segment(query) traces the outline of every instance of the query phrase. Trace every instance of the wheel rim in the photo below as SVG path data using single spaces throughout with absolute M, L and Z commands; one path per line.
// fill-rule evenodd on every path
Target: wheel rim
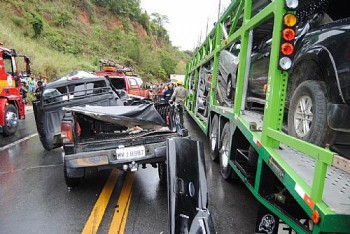
M 312 99 L 308 96 L 302 96 L 299 100 L 297 104 L 297 107 L 294 113 L 294 124 L 296 133 L 298 137 L 305 137 L 310 131 L 312 123 L 313 117 L 313 106 Z
M 18 122 L 18 117 L 16 113 L 11 111 L 10 111 L 8 112 L 7 112 L 5 117 L 6 125 L 9 128 L 13 128 L 17 126 Z
M 223 142 L 220 152 L 221 158 L 220 156 L 221 166 L 223 168 L 227 168 L 229 160 L 228 155 L 229 157 L 228 143 L 227 136 L 225 136 Z
M 210 137 L 211 141 L 211 150 L 214 151 L 216 147 L 217 141 L 217 127 L 213 127 Z

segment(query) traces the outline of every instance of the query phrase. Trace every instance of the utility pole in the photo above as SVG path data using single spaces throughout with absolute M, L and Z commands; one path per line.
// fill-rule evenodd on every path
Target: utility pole
M 221 8 L 221 0 L 219 0 L 218 10 L 218 14 L 217 23 L 219 21 Z
M 206 30 L 206 34 L 205 34 L 207 38 L 208 34 L 208 29 L 209 17 L 207 19 Z

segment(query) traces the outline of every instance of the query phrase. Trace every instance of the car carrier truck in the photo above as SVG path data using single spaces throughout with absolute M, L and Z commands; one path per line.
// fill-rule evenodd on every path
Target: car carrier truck
M 347 137 L 350 129 L 348 123 L 350 89 L 348 85 L 350 80 L 349 33 L 350 23 L 346 18 L 346 1 L 337 1 L 257 0 L 237 0 L 232 2 L 216 23 L 214 27 L 187 65 L 186 72 L 185 85 L 190 94 L 185 103 L 187 112 L 209 138 L 211 149 L 211 159 L 220 163 L 220 171 L 223 178 L 232 181 L 241 180 L 260 203 L 260 207 L 257 216 L 256 233 L 278 233 L 283 225 L 287 225 L 292 233 L 350 233 L 350 163 L 347 148 L 350 142 Z
M 18 127 L 19 119 L 25 119 L 25 110 L 24 95 L 23 91 L 21 87 L 19 67 L 16 60 L 17 57 L 23 57 L 26 68 L 26 74 L 30 75 L 30 61 L 28 57 L 24 55 L 20 55 L 13 49 L 9 49 L 2 47 L 2 43 L 0 43 L 0 133 L 5 136 L 11 135 L 15 133 Z

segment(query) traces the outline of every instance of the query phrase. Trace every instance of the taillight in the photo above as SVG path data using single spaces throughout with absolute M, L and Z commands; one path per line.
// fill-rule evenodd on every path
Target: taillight
M 281 38 L 280 50 L 279 65 L 280 69 L 284 70 L 288 70 L 291 68 L 292 64 L 292 60 L 294 53 L 294 42 L 296 34 L 295 27 L 296 27 L 297 19 L 295 14 L 291 13 L 288 13 L 284 15 L 283 20 L 283 28 Z M 290 6 L 287 8 L 296 8 L 298 4 L 298 1 L 288 0 L 287 0 L 286 5 Z
M 294 46 L 290 43 L 283 43 L 281 46 L 281 51 L 283 55 L 288 55 L 286 56 L 292 55 L 292 54 L 294 51 Z
M 62 142 L 65 143 L 72 143 L 73 141 L 73 134 L 72 123 L 68 121 L 62 121 L 61 126 L 61 134 Z
M 287 28 L 283 30 L 283 37 L 286 41 L 290 41 L 294 40 L 295 36 L 295 31 L 293 29 Z

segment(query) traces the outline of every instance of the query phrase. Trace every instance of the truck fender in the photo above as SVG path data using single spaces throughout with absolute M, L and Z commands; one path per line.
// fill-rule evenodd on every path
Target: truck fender
M 8 102 L 7 98 L 0 98 L 0 111 L 1 109 L 0 114 L 0 126 L 4 126 L 5 122 L 4 122 L 5 120 L 4 115 L 5 115 L 4 111 L 5 112 L 6 103 Z
M 339 92 L 331 92 L 332 88 L 329 86 L 327 86 L 327 90 L 328 96 L 329 101 L 334 101 L 340 98 L 342 102 L 345 102 L 343 94 L 341 89 L 340 82 L 337 71 L 335 62 L 333 57 L 330 51 L 326 47 L 321 45 L 317 45 L 317 46 L 309 48 L 305 51 L 303 51 L 296 56 L 291 73 L 292 75 L 294 70 L 301 64 L 308 61 L 313 61 L 317 63 L 323 71 L 323 74 L 327 74 L 324 77 L 324 81 L 328 84 L 336 83 L 336 87 L 332 90 L 336 89 Z M 291 90 L 289 91 L 294 91 L 298 84 L 308 79 L 308 77 L 301 77 L 297 80 L 290 79 L 289 81 L 288 87 L 291 86 Z M 289 94 L 292 95 L 292 93 Z

